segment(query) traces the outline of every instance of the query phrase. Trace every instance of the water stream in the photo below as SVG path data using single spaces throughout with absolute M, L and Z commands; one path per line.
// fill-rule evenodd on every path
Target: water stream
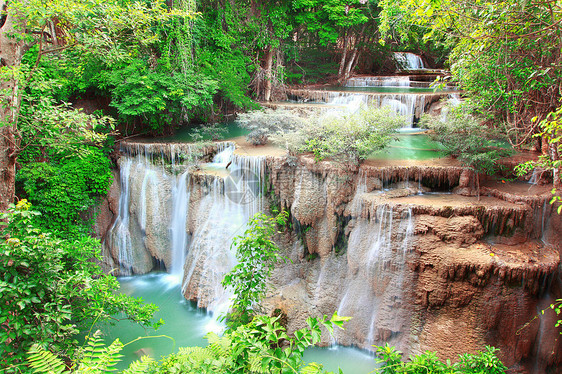
M 173 275 L 165 273 L 150 273 L 152 274 L 124 277 L 120 277 L 121 292 L 137 297 L 141 297 L 147 302 L 152 302 L 159 306 L 159 311 L 155 314 L 156 319 L 162 318 L 166 323 L 156 331 L 148 330 L 126 320 L 120 321 L 115 326 L 103 325 L 96 325 L 103 333 L 108 344 L 118 337 L 125 345 L 142 336 L 139 341 L 126 345 L 121 353 L 123 357 L 121 362 L 116 366 L 120 370 L 126 369 L 130 363 L 138 359 L 142 355 L 147 354 L 156 359 L 178 351 L 178 347 L 193 346 L 207 346 L 207 341 L 203 338 L 209 331 L 217 332 L 216 313 L 209 313 L 204 309 L 197 308 L 196 303 L 188 301 L 181 295 L 179 283 Z M 330 348 L 312 348 L 307 350 L 304 357 L 307 362 L 320 362 L 326 369 L 337 372 L 340 367 L 347 374 L 365 374 L 371 372 L 376 366 L 373 355 L 369 353 L 353 348 L 345 347 L 332 347 Z

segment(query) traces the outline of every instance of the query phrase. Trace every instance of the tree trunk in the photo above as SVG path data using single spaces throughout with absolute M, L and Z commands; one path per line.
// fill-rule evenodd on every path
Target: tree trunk
M 557 189 L 557 194 L 560 195 L 560 189 L 562 185 L 560 177 L 561 177 L 561 172 L 560 168 L 554 167 L 552 170 L 553 176 L 552 174 L 553 180 L 553 188 Z M 550 157 L 552 161 L 556 161 L 560 160 L 560 155 L 558 151 L 558 143 L 553 143 L 549 144 L 550 153 Z
M 351 74 L 351 71 L 355 66 L 357 63 L 359 55 L 360 54 L 357 47 L 354 50 L 352 55 L 347 65 L 344 73 L 343 80 L 348 80 Z
M 272 88 L 272 78 L 273 56 L 273 50 L 270 45 L 266 51 L 265 62 L 265 78 L 264 101 L 268 102 L 271 100 Z
M 345 34 L 344 42 L 342 56 L 340 62 L 340 64 L 338 72 L 338 79 L 340 82 L 343 77 L 343 74 L 347 57 L 349 40 L 350 36 L 349 37 L 350 33 L 349 32 Z
M 0 81 L 0 90 L 9 93 L 0 105 L 0 212 L 6 211 L 8 205 L 14 201 L 15 195 L 15 174 L 16 152 L 16 136 L 17 122 L 20 106 L 20 95 L 18 81 L 15 74 L 11 78 Z M 15 32 L 14 27 L 14 19 L 9 12 L 4 17 L 0 18 L 0 59 L 1 67 L 7 71 L 18 69 L 20 64 L 23 51 L 23 43 L 15 38 L 9 38 L 8 34 Z M 0 10 L 5 11 L 7 3 L 3 0 L 0 0 Z

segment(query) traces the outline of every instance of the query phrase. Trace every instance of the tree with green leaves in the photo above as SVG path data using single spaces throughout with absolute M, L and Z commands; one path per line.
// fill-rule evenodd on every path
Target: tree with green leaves
M 371 11 L 368 0 L 331 0 L 327 1 L 313 0 L 293 0 L 293 8 L 298 11 L 296 19 L 310 33 L 317 34 L 317 41 L 324 46 L 331 44 L 335 45 L 341 54 L 337 76 L 339 81 L 343 81 L 348 78 L 353 68 L 358 63 L 360 47 L 364 37 L 369 33 L 367 26 L 371 18 Z
M 97 56 L 98 60 L 127 62 L 136 53 L 142 52 L 139 46 L 146 46 L 157 42 L 158 35 L 154 30 L 155 24 L 179 18 L 184 19 L 190 17 L 186 12 L 168 8 L 163 0 L 154 1 L 149 4 L 134 0 L 122 2 L 117 0 L 101 1 L 68 0 L 53 2 L 47 2 L 35 0 L 14 0 L 7 2 L 0 2 L 2 13 L 0 28 L 0 41 L 2 45 L 0 52 L 1 65 L 0 70 L 0 132 L 0 164 L 3 174 L 0 184 L 0 211 L 4 211 L 14 198 L 15 192 L 14 187 L 16 162 L 21 149 L 22 132 L 28 130 L 19 126 L 23 107 L 38 99 L 33 90 L 33 80 L 42 68 L 42 62 L 46 57 L 55 54 L 63 59 L 71 52 L 76 67 L 71 69 L 74 74 L 86 68 L 79 57 Z M 68 136 L 77 133 L 71 126 L 63 134 Z M 166 103 L 162 102 L 154 107 L 164 110 Z M 145 86 L 150 87 L 153 82 L 146 78 Z M 190 102 L 179 93 L 175 92 L 183 101 Z M 25 54 L 29 54 L 33 57 L 24 62 Z
M 425 29 L 425 39 L 442 39 L 453 48 L 449 60 L 453 75 L 467 95 L 475 111 L 492 122 L 508 135 L 508 140 L 516 147 L 527 146 L 532 140 L 532 136 L 538 132 L 537 124 L 557 107 L 561 96 L 562 68 L 562 55 L 559 42 L 562 37 L 562 8 L 560 2 L 555 0 L 522 2 L 514 0 L 483 1 L 479 0 L 445 1 L 382 0 L 380 4 L 383 9 L 381 13 L 381 31 L 387 35 L 392 32 L 406 36 L 412 28 Z M 541 142 L 537 141 L 534 147 L 541 148 Z M 536 116 L 539 122 L 531 121 Z

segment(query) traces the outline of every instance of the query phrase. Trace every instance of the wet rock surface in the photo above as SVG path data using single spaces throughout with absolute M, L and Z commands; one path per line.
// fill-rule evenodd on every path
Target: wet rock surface
M 253 213 L 275 207 L 290 210 L 292 226 L 276 238 L 292 262 L 278 264 L 271 280 L 271 287 L 263 306 L 268 313 L 277 308 L 286 313 L 289 332 L 305 326 L 305 316 L 337 313 L 354 317 L 344 330 L 336 333 L 337 343 L 367 348 L 387 342 L 408 354 L 434 350 L 443 358 L 455 358 L 457 354 L 482 349 L 485 344 L 501 348 L 500 358 L 509 366 L 525 371 L 558 367 L 561 361 L 559 331 L 553 327 L 556 316 L 546 313 L 537 318 L 537 313 L 561 294 L 557 270 L 560 260 L 562 220 L 546 202 L 550 196 L 540 193 L 523 193 L 488 184 L 483 186 L 480 199 L 474 196 L 474 174 L 463 167 L 411 165 L 379 167 L 369 163 L 353 170 L 330 162 L 316 163 L 308 154 L 293 160 L 277 156 L 237 156 L 235 161 L 257 174 L 265 190 L 250 206 L 235 205 L 225 197 L 221 176 L 199 172 L 191 174 L 186 188 L 189 193 L 187 218 L 183 229 L 188 238 L 185 248 L 183 292 L 188 299 L 198 299 L 198 306 L 216 308 L 229 296 L 215 287 L 234 263 L 229 243 Z M 103 233 L 108 264 L 120 264 L 136 273 L 148 272 L 159 262 L 171 269 L 175 260 L 171 252 L 171 217 L 175 208 L 171 198 L 179 176 L 166 166 L 154 180 L 132 162 L 130 170 L 132 196 L 127 205 L 128 215 L 115 209 L 115 192 L 104 207 L 116 217 L 110 233 Z M 126 218 L 129 244 L 135 251 L 126 264 L 119 253 L 118 221 Z M 100 214 L 99 228 L 107 227 L 111 214 Z M 324 336 L 324 344 L 333 343 L 329 336 Z

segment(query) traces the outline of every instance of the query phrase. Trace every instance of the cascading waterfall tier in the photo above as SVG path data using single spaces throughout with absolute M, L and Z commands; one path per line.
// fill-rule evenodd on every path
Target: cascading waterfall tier
M 225 142 L 201 148 L 182 144 L 162 144 L 124 143 L 121 148 L 119 212 L 104 245 L 120 268 L 120 274 L 142 274 L 150 271 L 159 265 L 164 266 L 171 275 L 170 280 L 181 282 L 183 291 L 187 298 L 197 300 L 199 306 L 222 312 L 228 308 L 228 301 L 231 295 L 220 284 L 223 277 L 235 264 L 235 256 L 230 247 L 233 237 L 242 233 L 250 217 L 262 209 L 259 190 L 265 171 L 265 159 L 234 155 L 234 143 Z M 215 170 L 222 169 L 228 171 L 222 176 L 202 173 L 190 166 L 193 157 L 210 160 L 213 154 L 213 161 L 208 167 Z M 245 188 L 251 184 L 253 188 L 251 200 L 243 202 L 235 201 L 228 193 L 247 196 Z M 228 182 L 233 175 L 237 180 Z M 238 187 L 240 191 L 227 190 Z
M 420 56 L 409 52 L 394 52 L 394 58 L 398 64 L 398 68 L 405 70 L 421 70 L 425 68 L 422 60 Z
M 445 94 L 421 93 L 389 93 L 359 92 L 320 90 L 298 89 L 292 89 L 287 91 L 289 98 L 299 101 L 306 102 L 326 103 L 332 106 L 349 106 L 358 108 L 363 105 L 375 107 L 379 108 L 384 106 L 389 107 L 397 113 L 406 117 L 405 127 L 412 127 L 415 119 L 419 119 L 421 115 L 430 104 L 438 100 Z
M 482 348 L 482 342 L 502 348 L 503 361 L 510 365 L 539 352 L 547 362 L 555 362 L 556 358 L 532 345 L 535 340 L 550 341 L 549 331 L 538 330 L 547 323 L 520 330 L 534 315 L 544 295 L 554 296 L 550 287 L 559 262 L 559 253 L 538 241 L 544 232 L 553 232 L 561 220 L 551 219 L 547 196 L 521 197 L 494 189 L 482 187 L 482 198 L 457 195 L 454 191 L 472 189 L 473 172 L 458 166 L 362 166 L 357 170 L 344 169 L 329 162 L 316 163 L 310 156 L 300 156 L 296 162 L 289 163 L 282 157 L 237 155 L 231 142 L 213 146 L 201 159 L 209 161 L 198 170 L 189 168 L 189 148 L 180 146 L 125 144 L 122 149 L 119 178 L 114 188 L 120 189 L 118 214 L 104 245 L 124 274 L 144 274 L 160 264 L 182 281 L 182 291 L 186 297 L 219 313 L 227 310 L 230 293 L 219 285 L 223 276 L 237 261 L 230 247 L 233 237 L 242 233 L 250 216 L 272 204 L 291 211 L 292 226 L 275 238 L 292 262 L 279 263 L 271 279 L 271 287 L 263 306 L 268 311 L 280 309 L 287 314 L 289 332 L 303 327 L 307 316 L 337 313 L 354 317 L 345 330 L 336 333 L 336 342 L 371 349 L 371 344 L 389 343 L 408 353 L 437 349 L 444 358 L 454 358 L 458 353 Z M 233 176 L 235 185 L 253 183 L 260 188 L 231 195 L 228 178 Z M 516 345 L 506 337 L 519 336 L 526 343 Z M 237 202 L 231 196 L 243 196 L 250 191 L 252 198 Z M 325 344 L 333 342 L 326 335 Z

